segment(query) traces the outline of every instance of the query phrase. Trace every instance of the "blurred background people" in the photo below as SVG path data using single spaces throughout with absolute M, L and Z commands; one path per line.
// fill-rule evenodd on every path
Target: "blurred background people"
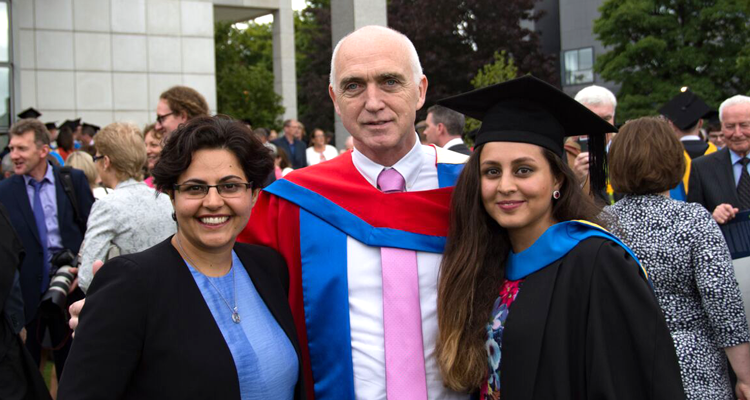
M 65 126 L 60 129 L 57 141 L 58 146 L 56 152 L 62 157 L 63 161 L 66 161 L 69 154 L 71 154 L 74 150 L 74 135 L 72 130 L 69 127 Z
M 174 86 L 161 94 L 157 105 L 155 129 L 162 131 L 167 136 L 173 131 L 177 129 L 179 125 L 193 118 L 200 116 L 206 116 L 210 113 L 208 104 L 203 95 L 191 88 L 186 86 Z
M 428 109 L 428 113 L 425 121 L 426 125 L 424 133 L 427 144 L 433 144 L 440 147 L 466 155 L 470 155 L 471 151 L 464 143 L 462 138 L 465 121 L 464 115 L 439 105 L 434 105 Z
M 135 125 L 124 123 L 113 123 L 108 125 L 97 134 L 95 163 L 102 183 L 107 187 L 115 189 L 112 193 L 96 202 L 91 210 L 80 258 L 79 285 L 85 293 L 93 280 L 93 261 L 107 259 L 107 254 L 112 246 L 116 246 L 120 254 L 129 254 L 144 250 L 162 241 L 174 233 L 176 229 L 172 217 L 172 208 L 168 196 L 162 193 L 157 193 L 143 182 L 142 168 L 146 161 L 146 148 L 139 129 Z
M 164 130 L 157 130 L 155 124 L 149 124 L 144 129 L 144 141 L 146 148 L 146 154 L 147 158 L 146 163 L 146 170 L 149 175 L 144 181 L 149 187 L 153 188 L 153 177 L 150 175 L 157 161 L 162 150 L 164 133 Z
M 2 179 L 6 179 L 12 176 L 14 172 L 14 166 L 11 157 L 10 153 L 8 153 L 2 158 L 1 171 L 2 175 Z
M 70 346 L 70 331 L 62 314 L 44 315 L 40 310 L 40 302 L 50 285 L 50 272 L 55 270 L 51 262 L 53 256 L 68 250 L 74 254 L 78 254 L 86 228 L 86 223 L 94 199 L 84 173 L 73 168 L 68 175 L 48 162 L 50 138 L 45 126 L 37 119 L 23 119 L 12 125 L 9 132 L 11 156 L 14 166 L 14 176 L 0 182 L 0 201 L 6 208 L 12 224 L 26 250 L 20 273 L 20 287 L 23 295 L 24 323 L 27 334 L 26 347 L 37 365 L 42 362 L 42 342 L 48 332 L 57 377 L 62 373 Z M 75 301 L 83 296 L 79 289 L 67 295 L 67 301 Z
M 291 168 L 296 169 L 307 166 L 306 153 L 306 144 L 298 138 L 300 135 L 301 125 L 296 119 L 289 119 L 284 121 L 283 126 L 283 136 L 272 142 L 279 150 L 279 152 L 285 152 Z
M 81 132 L 80 139 L 81 145 L 80 150 L 88 153 L 94 157 L 96 151 L 94 147 L 95 142 L 94 138 L 96 134 L 100 129 L 100 127 L 89 123 L 84 123 L 81 127 Z
M 711 108 L 698 96 L 690 90 L 686 90 L 673 98 L 658 110 L 667 120 L 674 133 L 679 139 L 688 155 L 692 159 L 715 152 L 718 149 L 712 143 L 708 143 L 700 136 L 704 121 L 703 118 L 712 112 Z
M 338 156 L 338 152 L 335 147 L 327 144 L 327 134 L 321 129 L 316 128 L 313 132 L 311 138 L 311 146 L 307 148 L 306 153 L 307 165 L 313 165 L 329 160 Z
M 98 172 L 92 156 L 86 152 L 80 151 L 75 151 L 69 155 L 66 165 L 67 166 L 80 170 L 85 174 L 95 199 L 99 199 L 107 195 L 111 189 L 101 186 L 101 181 L 99 178 Z
M 727 370 L 727 356 L 738 377 L 736 392 L 740 398 L 750 398 L 750 336 L 742 299 L 727 246 L 721 231 L 707 210 L 699 205 L 668 198 L 669 191 L 681 181 L 686 164 L 682 145 L 667 122 L 656 118 L 641 118 L 626 123 L 612 141 L 610 152 L 609 176 L 614 190 L 626 196 L 614 205 L 606 208 L 604 217 L 610 218 L 610 230 L 632 249 L 651 278 L 656 297 L 664 313 L 677 351 L 685 393 L 688 399 L 705 399 L 730 400 L 734 398 Z
M 218 118 L 202 117 L 189 121 L 167 140 L 159 162 L 153 171 L 157 188 L 171 197 L 178 229 L 176 234 L 144 252 L 114 258 L 99 271 L 88 294 L 65 375 L 60 384 L 59 399 L 120 398 L 304 399 L 299 348 L 293 319 L 287 300 L 289 275 L 282 257 L 270 248 L 236 243 L 236 237 L 246 225 L 259 190 L 252 182 L 262 181 L 272 170 L 272 161 L 268 151 L 241 123 Z
M 720 151 L 695 159 L 692 163 L 687 197 L 687 201 L 700 203 L 711 213 L 716 222 L 723 224 L 733 219 L 738 211 L 750 209 L 750 159 L 748 155 L 750 151 L 750 96 L 737 95 L 725 100 L 719 108 L 719 116 L 721 121 L 726 147 Z

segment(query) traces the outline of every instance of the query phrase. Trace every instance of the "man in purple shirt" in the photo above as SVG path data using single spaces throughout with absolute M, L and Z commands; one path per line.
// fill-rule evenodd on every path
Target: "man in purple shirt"
M 23 302 L 23 317 L 25 328 L 26 345 L 36 362 L 40 361 L 41 340 L 48 328 L 52 344 L 55 348 L 54 356 L 58 378 L 61 374 L 70 344 L 67 323 L 61 317 L 56 319 L 41 318 L 38 311 L 40 299 L 49 286 L 50 258 L 65 248 L 77 255 L 85 232 L 85 224 L 94 199 L 84 174 L 77 170 L 71 170 L 71 193 L 66 193 L 59 169 L 46 162 L 50 149 L 50 135 L 43 123 L 34 119 L 24 119 L 11 126 L 9 147 L 15 175 L 0 182 L 0 201 L 7 209 L 13 226 L 22 242 L 26 254 L 21 268 L 19 281 Z M 77 205 L 75 210 L 70 199 L 76 199 Z

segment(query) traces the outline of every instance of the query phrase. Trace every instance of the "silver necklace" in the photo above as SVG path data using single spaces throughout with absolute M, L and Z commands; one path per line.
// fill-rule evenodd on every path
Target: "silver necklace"
M 234 299 L 234 307 L 232 307 L 224 297 L 219 289 L 215 286 L 210 277 L 206 276 L 209 283 L 216 291 L 232 313 L 231 318 L 233 322 L 239 324 L 241 320 L 238 310 L 236 296 L 236 289 L 235 270 L 232 263 L 232 265 L 230 268 L 232 272 Z M 180 240 L 179 235 L 176 235 L 176 240 L 178 245 L 180 249 L 183 254 L 192 265 L 197 269 L 197 264 L 188 256 L 183 247 Z

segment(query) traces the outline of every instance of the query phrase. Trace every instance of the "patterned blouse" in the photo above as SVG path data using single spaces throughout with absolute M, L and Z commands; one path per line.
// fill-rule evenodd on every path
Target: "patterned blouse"
M 495 301 L 492 312 L 492 319 L 486 326 L 487 334 L 486 348 L 488 356 L 488 377 L 487 384 L 481 388 L 480 399 L 485 400 L 496 400 L 500 399 L 500 371 L 502 348 L 502 337 L 505 323 L 509 314 L 510 307 L 517 297 L 523 279 L 513 281 L 505 280 L 501 288 L 498 299 Z
M 653 282 L 656 298 L 663 311 L 674 342 L 681 369 L 683 384 L 688 399 L 733 399 L 733 389 L 729 383 L 726 358 L 723 349 L 750 341 L 750 335 L 740 292 L 727 246 L 719 227 L 708 212 L 698 204 L 678 201 L 659 195 L 625 196 L 614 205 L 606 208 L 602 218 L 610 222 L 610 230 L 632 249 L 648 272 Z
M 171 216 L 173 208 L 169 197 L 150 188 L 144 183 L 129 179 L 118 184 L 110 194 L 93 203 L 87 223 L 87 230 L 80 251 L 79 285 L 85 293 L 93 278 L 92 265 L 95 260 L 104 260 L 112 243 L 119 247 L 121 254 L 128 254 L 142 251 L 164 240 L 176 232 L 176 225 Z

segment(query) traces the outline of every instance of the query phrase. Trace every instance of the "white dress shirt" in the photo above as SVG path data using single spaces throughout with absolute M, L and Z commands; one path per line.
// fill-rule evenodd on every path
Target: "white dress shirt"
M 456 145 L 463 145 L 465 144 L 462 138 L 458 137 L 453 139 L 452 139 L 445 144 L 445 145 L 441 147 L 445 149 L 449 149 L 452 147 Z
M 348 236 L 347 245 L 350 324 L 355 393 L 357 399 L 386 399 L 382 284 L 380 247 L 370 247 Z M 468 399 L 467 395 L 455 393 L 444 387 L 435 356 L 435 345 L 437 334 L 437 291 L 438 273 L 442 255 L 428 252 L 417 252 L 417 256 L 424 351 L 426 367 L 427 393 L 429 399 Z M 405 179 L 407 191 L 433 190 L 439 188 L 435 149 L 430 146 L 424 146 L 417 140 L 411 151 L 393 166 Z M 377 188 L 377 178 L 384 167 L 367 158 L 355 148 L 352 155 L 354 166 L 369 183 Z

